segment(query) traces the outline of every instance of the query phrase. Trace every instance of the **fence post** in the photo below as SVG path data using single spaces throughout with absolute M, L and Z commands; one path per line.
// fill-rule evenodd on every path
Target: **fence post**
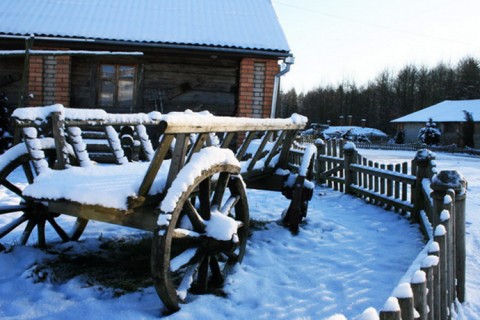
M 397 298 L 393 297 L 389 297 L 384 305 L 382 310 L 380 312 L 380 320 L 401 320 L 401 311 Z
M 416 177 L 416 182 L 411 194 L 412 200 L 412 204 L 414 205 L 414 209 L 412 213 L 412 222 L 418 223 L 420 220 L 420 211 L 422 210 L 424 201 L 423 190 L 422 182 L 424 178 L 429 178 L 427 171 L 430 162 L 436 158 L 433 153 L 426 149 L 422 149 L 417 151 L 416 155 L 413 161 L 417 172 L 413 172 Z
M 346 142 L 343 149 L 344 157 L 344 165 L 345 175 L 344 179 L 345 183 L 345 187 L 344 190 L 346 194 L 351 194 L 351 185 L 354 181 L 354 179 L 353 174 L 350 168 L 351 164 L 356 162 L 356 153 L 355 144 L 352 142 Z
M 316 170 L 316 180 L 318 184 L 322 184 L 326 182 L 326 179 L 322 177 L 321 173 L 325 172 L 326 170 L 326 165 L 325 161 L 320 159 L 320 156 L 322 156 L 326 154 L 326 145 L 324 141 L 319 138 L 315 140 L 315 145 L 317 149 Z
M 435 290 L 436 290 L 435 285 L 435 269 L 439 263 L 439 256 L 429 255 L 422 260 L 421 270 L 425 272 L 427 281 L 427 303 L 429 312 L 428 313 L 428 320 L 435 320 L 434 296 Z
M 448 312 L 449 306 L 448 300 L 447 273 L 446 266 L 447 268 L 446 259 L 446 236 L 447 236 L 445 227 L 442 225 L 438 225 L 434 231 L 434 239 L 439 245 L 439 268 L 440 290 L 440 302 L 439 300 L 440 308 L 440 312 L 438 315 L 438 319 L 447 319 Z
M 414 306 L 420 316 L 420 319 L 426 319 L 428 314 L 427 299 L 426 294 L 427 296 L 427 282 L 426 275 L 424 271 L 418 270 L 413 275 L 411 280 L 411 284 L 413 293 Z
M 446 170 L 440 172 L 433 181 L 431 187 L 434 193 L 442 191 L 445 195 L 449 189 L 453 189 L 455 193 L 454 213 L 453 222 L 455 229 L 453 233 L 455 236 L 454 244 L 455 242 L 455 263 L 456 269 L 455 274 L 457 281 L 457 297 L 460 302 L 465 302 L 465 263 L 466 259 L 465 244 L 465 215 L 466 193 L 466 187 L 467 183 L 464 177 L 455 170 Z
M 401 310 L 401 316 L 402 320 L 414 320 L 414 307 L 413 294 L 412 289 L 409 283 L 404 282 L 398 285 L 394 290 L 393 294 L 398 300 L 399 305 Z
M 439 263 L 440 255 L 440 246 L 438 242 L 434 241 L 429 245 L 428 254 L 432 256 L 438 257 L 437 264 L 433 266 L 433 311 L 433 315 L 437 318 L 439 317 L 441 308 L 440 304 L 441 296 L 440 273 L 440 261 Z

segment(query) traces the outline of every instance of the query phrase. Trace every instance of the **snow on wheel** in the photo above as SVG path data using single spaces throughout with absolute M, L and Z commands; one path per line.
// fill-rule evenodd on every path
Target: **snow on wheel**
M 151 265 L 156 290 L 167 308 L 173 311 L 180 309 L 179 304 L 187 300 L 189 294 L 218 293 L 226 276 L 234 265 L 243 259 L 248 235 L 249 212 L 244 183 L 239 173 L 240 167 L 229 164 L 218 164 L 212 166 L 194 178 L 193 182 L 186 190 L 182 192 L 173 211 L 168 214 L 160 214 L 169 220 L 154 233 Z
M 88 220 L 79 218 L 65 219 L 60 215 L 49 212 L 47 207 L 41 203 L 36 203 L 25 197 L 22 192 L 26 185 L 33 183 L 36 173 L 29 154 L 24 144 L 18 144 L 0 156 L 0 195 L 6 197 L 7 201 L 2 201 L 2 205 L 0 205 L 0 240 L 4 243 L 26 245 L 31 239 L 35 239 L 34 233 L 36 233 L 36 243 L 41 247 L 45 247 L 47 242 L 46 234 L 55 234 L 59 237 L 52 236 L 52 240 L 58 237 L 61 241 L 78 240 L 85 228 Z M 44 139 L 40 142 L 44 145 L 45 158 L 51 165 L 55 158 L 55 147 L 52 139 Z M 49 232 L 51 227 L 53 232 Z

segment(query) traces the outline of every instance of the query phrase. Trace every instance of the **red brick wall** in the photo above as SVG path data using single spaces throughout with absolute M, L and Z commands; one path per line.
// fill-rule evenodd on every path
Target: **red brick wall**
M 43 58 L 36 56 L 31 56 L 29 64 L 29 71 L 28 92 L 30 96 L 25 98 L 25 106 L 37 106 L 43 104 Z M 31 98 L 33 94 L 33 99 Z
M 60 103 L 67 107 L 70 105 L 70 82 L 71 60 L 71 56 L 30 56 L 28 89 L 30 95 L 33 95 L 33 99 L 29 98 L 25 105 L 28 106 L 38 106 L 49 105 L 55 103 Z
M 266 59 L 243 58 L 240 64 L 240 80 L 238 106 L 237 116 L 244 117 L 266 118 L 270 117 L 271 111 L 271 106 L 273 98 L 274 80 L 275 76 L 280 70 L 277 61 L 278 60 Z
M 70 82 L 71 60 L 71 56 L 57 56 L 56 59 L 57 63 L 56 68 L 55 89 L 55 93 L 56 103 L 61 103 L 66 107 L 70 107 Z

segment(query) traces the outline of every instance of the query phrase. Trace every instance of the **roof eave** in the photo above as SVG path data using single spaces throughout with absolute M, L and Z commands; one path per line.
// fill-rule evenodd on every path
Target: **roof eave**
M 35 36 L 35 40 L 51 42 L 61 42 L 66 43 L 70 42 L 78 44 L 83 42 L 84 43 L 104 45 L 129 46 L 129 47 L 158 49 L 185 50 L 190 50 L 207 52 L 231 54 L 252 55 L 269 57 L 284 58 L 293 56 L 292 52 L 285 50 L 264 49 L 250 48 L 245 48 L 230 46 L 222 46 L 199 44 L 188 44 L 156 42 L 131 41 L 121 40 L 98 39 L 69 37 L 47 36 Z M 0 34 L 0 38 L 25 39 L 29 38 L 31 36 L 23 35 Z

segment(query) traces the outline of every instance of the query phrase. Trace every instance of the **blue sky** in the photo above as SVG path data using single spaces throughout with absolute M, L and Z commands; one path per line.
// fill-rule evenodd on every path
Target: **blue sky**
M 298 91 L 306 91 L 320 85 L 333 84 L 354 80 L 357 84 L 362 85 L 375 78 L 380 72 L 386 69 L 396 72 L 407 64 L 433 66 L 442 61 L 454 64 L 467 55 L 480 58 L 480 0 L 302 0 L 271 0 L 274 6 L 295 57 L 295 63 L 290 71 L 282 80 L 282 89 L 287 90 L 293 87 Z

